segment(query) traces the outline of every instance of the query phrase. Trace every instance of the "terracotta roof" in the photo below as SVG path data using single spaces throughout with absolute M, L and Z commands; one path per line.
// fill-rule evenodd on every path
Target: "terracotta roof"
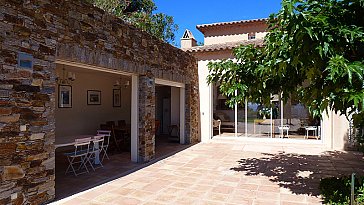
M 265 39 L 256 39 L 252 40 L 246 40 L 242 41 L 230 42 L 219 44 L 207 45 L 201 46 L 197 46 L 186 49 L 184 50 L 191 53 L 196 52 L 220 51 L 225 50 L 231 50 L 241 45 L 247 45 L 252 44 L 259 47 L 263 46 L 264 40 Z
M 261 22 L 265 22 L 269 19 L 265 18 L 260 18 L 262 19 L 255 19 L 245 20 L 237 21 L 223 22 L 207 24 L 197 25 L 196 27 L 199 31 L 203 32 L 204 29 L 207 28 L 223 26 L 230 25 L 243 24 L 248 23 Z

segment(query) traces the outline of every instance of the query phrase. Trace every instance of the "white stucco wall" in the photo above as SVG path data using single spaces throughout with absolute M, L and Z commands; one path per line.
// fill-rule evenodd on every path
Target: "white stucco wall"
M 209 45 L 220 44 L 228 42 L 234 42 L 239 41 L 248 40 L 248 34 L 238 34 L 236 35 L 231 35 L 217 36 L 213 36 L 205 37 L 204 39 L 204 43 L 205 45 Z
M 209 141 L 212 137 L 212 130 L 213 108 L 213 85 L 208 85 L 207 81 L 207 77 L 209 73 L 207 64 L 212 61 L 216 61 L 220 59 L 225 59 L 232 58 L 231 51 L 218 51 L 220 52 L 203 53 L 199 53 L 194 56 L 198 59 L 199 88 L 200 94 L 200 106 L 201 128 L 201 142 L 205 142 Z
M 181 39 L 181 46 L 182 50 L 184 48 L 190 48 L 197 45 L 197 43 L 195 39 L 189 38 L 191 39 Z
M 257 32 L 256 35 L 256 39 L 262 39 L 269 33 L 265 32 Z
M 326 112 L 323 114 L 322 125 L 322 129 L 323 142 L 326 146 L 328 149 L 335 150 L 344 150 L 347 145 L 348 140 L 349 128 L 349 122 L 344 115 L 336 114 L 334 112 L 330 111 L 327 116 Z
M 229 42 L 248 40 L 248 34 L 255 34 L 257 40 L 258 39 L 262 39 L 267 34 L 266 30 L 267 26 L 264 22 L 255 22 L 257 23 L 252 23 L 244 25 L 233 25 L 205 28 L 204 29 L 204 44 L 207 45 L 219 44 Z
M 198 62 L 199 87 L 200 95 L 200 101 L 201 133 L 201 142 L 207 142 L 211 139 L 212 135 L 212 113 L 213 115 L 212 108 L 212 85 L 208 85 L 206 80 L 208 75 L 208 70 L 207 65 L 209 61 L 205 60 Z
M 205 45 L 223 44 L 223 43 L 240 41 L 247 40 L 248 40 L 248 34 L 246 33 L 244 34 L 229 35 L 217 36 L 209 36 L 204 38 L 204 41 Z M 257 33 L 256 34 L 256 39 L 263 39 L 264 37 L 267 33 L 265 32 L 259 32 Z

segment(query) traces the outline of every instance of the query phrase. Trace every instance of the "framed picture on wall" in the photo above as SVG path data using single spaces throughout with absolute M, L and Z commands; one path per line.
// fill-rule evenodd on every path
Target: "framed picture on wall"
M 72 108 L 72 86 L 68 85 L 59 85 L 58 90 L 58 107 L 61 108 Z
M 101 105 L 101 91 L 97 90 L 88 90 L 87 93 L 87 104 L 90 105 Z
M 113 89 L 113 107 L 121 107 L 121 89 Z

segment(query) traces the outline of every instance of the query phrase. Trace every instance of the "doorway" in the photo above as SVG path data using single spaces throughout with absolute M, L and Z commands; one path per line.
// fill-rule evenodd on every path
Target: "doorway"
M 165 155 L 165 153 L 169 153 L 179 149 L 185 141 L 184 137 L 185 121 L 184 117 L 185 111 L 184 112 L 185 107 L 184 92 L 184 85 L 178 83 L 161 80 L 156 79 L 155 94 L 155 143 L 156 157 Z
M 131 134 L 130 130 L 133 123 L 132 118 L 132 78 L 131 74 L 119 72 L 110 72 L 106 69 L 93 66 L 74 63 L 67 63 L 62 61 L 56 64 L 56 71 L 57 75 L 55 119 L 56 126 L 55 135 L 55 143 L 56 149 L 55 153 L 56 199 L 60 199 L 101 184 L 114 179 L 122 173 L 138 166 L 139 165 L 131 161 Z M 103 141 L 107 155 L 103 153 L 98 156 L 101 163 L 94 164 L 95 171 L 91 166 L 88 166 L 88 173 L 75 176 L 72 172 L 65 174 L 69 164 L 66 154 L 75 152 L 74 139 L 89 138 L 93 139 L 100 129 L 110 131 L 110 136 L 106 136 Z M 93 143 L 94 142 L 90 142 L 90 147 Z

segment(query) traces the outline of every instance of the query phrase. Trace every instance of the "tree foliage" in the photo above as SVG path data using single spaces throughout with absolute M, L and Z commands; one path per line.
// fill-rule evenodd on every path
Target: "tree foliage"
M 313 115 L 318 116 L 326 110 L 331 109 L 342 114 L 349 114 L 353 112 L 363 112 L 364 108 L 364 0 L 283 0 L 281 10 L 276 14 L 272 14 L 268 20 L 268 33 L 264 40 L 264 47 L 255 47 L 251 45 L 239 47 L 233 51 L 237 61 L 227 60 L 208 64 L 210 72 L 208 83 L 219 83 L 221 92 L 230 99 L 230 105 L 236 103 L 243 103 L 245 98 L 255 102 L 260 102 L 269 106 L 271 94 L 283 92 L 283 99 L 286 100 L 293 95 L 297 96 L 301 102 L 305 104 Z M 234 96 L 234 91 L 238 90 L 238 96 Z
M 175 24 L 173 17 L 162 13 L 154 13 L 157 8 L 153 0 L 133 0 L 129 1 L 121 0 L 87 0 L 88 2 L 93 4 L 96 6 L 121 18 L 127 22 L 149 33 L 154 36 L 167 42 L 175 45 L 175 33 L 178 29 L 178 25 Z

